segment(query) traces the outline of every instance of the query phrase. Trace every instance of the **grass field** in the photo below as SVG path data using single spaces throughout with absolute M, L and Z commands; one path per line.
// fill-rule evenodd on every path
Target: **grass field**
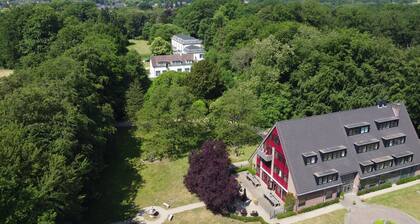
M 224 217 L 219 215 L 215 215 L 213 214 L 208 210 L 204 208 L 200 208 L 193 210 L 189 211 L 180 213 L 179 214 L 175 214 L 173 220 L 169 222 L 170 221 L 166 221 L 165 224 L 219 224 L 241 224 L 245 223 L 243 222 L 229 218 Z M 249 224 L 261 224 L 258 222 L 246 222 Z
M 152 52 L 151 54 L 150 46 L 149 46 L 147 41 L 145 40 L 137 40 L 131 39 L 133 40 L 129 40 L 130 44 L 128 47 L 129 50 L 133 50 L 137 51 L 140 55 L 144 59 L 151 56 Z M 144 62 L 143 65 L 146 70 L 148 70 L 150 66 L 149 63 L 150 62 Z
M 346 212 L 347 212 L 346 209 L 342 209 L 333 212 L 316 217 L 299 222 L 295 223 L 296 224 L 344 224 L 344 220 Z
M 189 193 L 183 183 L 183 176 L 187 173 L 188 167 L 187 157 L 179 160 L 171 161 L 166 160 L 164 161 L 148 164 L 140 172 L 144 182 L 143 186 L 138 190 L 135 202 L 139 207 L 144 207 L 154 205 L 162 205 L 163 202 L 169 203 L 173 207 L 175 207 L 200 201 L 196 197 Z
M 233 148 L 228 148 L 229 152 L 230 156 L 229 156 L 232 162 L 236 162 L 245 161 L 249 159 L 249 158 L 256 149 L 258 145 L 245 145 L 247 146 L 243 146 L 238 149 L 240 155 L 236 156 Z
M 396 191 L 372 198 L 367 200 L 368 203 L 380 204 L 386 206 L 396 208 L 401 210 L 412 216 L 418 220 L 420 220 L 420 184 Z
M 151 51 L 147 41 L 145 40 L 129 40 L 130 44 L 128 47 L 129 50 L 134 50 L 138 52 L 142 57 L 147 57 L 151 55 Z
M 13 70 L 5 69 L 1 69 L 0 67 L 0 78 L 3 77 L 10 75 L 12 72 L 13 74 Z
M 126 129 L 119 129 L 117 133 L 114 144 L 110 144 L 108 157 L 109 165 L 104 171 L 97 190 L 99 198 L 97 201 L 91 203 L 87 218 L 87 223 L 107 223 L 124 220 L 133 216 L 141 208 L 153 205 L 161 205 L 164 201 L 174 207 L 183 205 L 199 201 L 196 197 L 189 193 L 183 184 L 183 177 L 186 173 L 188 168 L 188 163 L 187 158 L 173 161 L 168 160 L 152 163 L 143 163 L 140 159 L 140 143 L 133 137 L 132 132 Z

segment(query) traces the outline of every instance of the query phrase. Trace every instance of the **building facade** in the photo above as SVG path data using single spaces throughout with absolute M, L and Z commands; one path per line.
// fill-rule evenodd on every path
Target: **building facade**
M 169 55 L 153 56 L 150 61 L 149 78 L 155 78 L 159 76 L 161 74 L 167 71 L 188 72 L 190 72 L 192 65 L 194 61 L 194 55 L 192 54 L 185 54 L 183 55 Z
M 199 61 L 204 60 L 204 54 L 205 52 L 201 40 L 192 37 L 187 35 L 177 34 L 179 35 L 174 35 L 171 39 L 171 44 L 173 55 L 152 56 L 150 60 L 149 78 L 156 78 L 161 74 L 167 71 L 190 72 L 192 67 L 192 63 Z
M 268 134 L 251 157 L 252 163 L 256 170 L 256 174 L 262 181 L 264 186 L 273 191 L 284 202 L 286 193 L 292 193 L 297 201 L 295 209 L 297 210 L 336 198 L 340 192 L 355 192 L 387 182 L 395 182 L 401 178 L 417 175 L 420 175 L 420 141 L 404 105 L 400 104 L 380 104 L 382 105 L 309 117 L 301 119 L 278 122 L 273 126 Z

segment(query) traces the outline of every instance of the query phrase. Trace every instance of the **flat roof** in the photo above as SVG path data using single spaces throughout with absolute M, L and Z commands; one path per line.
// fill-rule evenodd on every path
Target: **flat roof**
M 407 151 L 398 153 L 391 155 L 395 158 L 399 158 L 407 156 L 413 155 L 414 153 L 410 151 Z
M 360 162 L 359 164 L 363 166 L 367 166 L 375 164 L 370 160 L 368 160 L 366 161 Z
M 328 170 L 317 172 L 314 173 L 315 176 L 318 177 L 326 176 L 332 174 L 338 173 L 339 172 L 335 169 L 330 169 Z
M 309 152 L 306 152 L 301 154 L 305 157 L 318 156 L 316 155 L 318 154 L 313 151 Z
M 354 143 L 354 145 L 358 146 L 370 144 L 378 142 L 380 142 L 379 140 L 375 138 L 373 138 L 369 139 L 360 141 Z
M 343 145 L 338 146 L 330 147 L 328 148 L 319 150 L 319 152 L 323 153 L 323 154 L 332 152 L 339 151 L 346 149 L 347 148 Z
M 355 123 L 344 125 L 344 127 L 349 129 L 352 128 L 360 127 L 370 125 L 370 123 L 368 122 L 358 122 L 360 123 Z
M 399 120 L 399 118 L 395 116 L 391 116 L 393 117 L 389 117 L 377 119 L 376 118 L 375 122 L 380 123 L 386 122 L 388 121 Z
M 378 163 L 384 162 L 389 160 L 393 160 L 393 157 L 389 155 L 385 156 L 379 157 L 371 160 L 373 161 L 371 162 Z
M 385 136 L 381 137 L 385 140 L 387 140 L 397 138 L 407 136 L 403 133 L 395 133 L 393 134 L 392 134 Z

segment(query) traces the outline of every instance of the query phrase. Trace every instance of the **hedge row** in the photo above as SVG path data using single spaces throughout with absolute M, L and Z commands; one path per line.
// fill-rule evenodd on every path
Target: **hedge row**
M 357 194 L 357 195 L 361 195 L 376 191 L 388 188 L 392 186 L 392 183 L 388 182 L 387 183 L 381 184 L 377 186 L 370 188 L 362 190 L 359 190 Z
M 238 220 L 244 222 L 260 222 L 262 224 L 268 224 L 262 217 L 258 216 L 241 216 L 233 214 L 230 214 L 229 216 L 230 218 Z
M 277 219 L 280 219 L 296 215 L 297 213 L 293 211 L 289 211 L 285 212 L 277 214 Z
M 339 202 L 339 198 L 336 198 L 336 199 L 324 202 L 313 206 L 307 207 L 302 209 L 297 212 L 291 211 L 280 213 L 277 216 L 278 219 L 286 218 L 287 217 L 302 213 L 308 212 L 314 210 L 331 205 Z
M 303 213 L 311 211 L 317 209 L 331 205 L 339 202 L 339 198 L 335 198 L 334 200 L 327 201 L 316 205 L 304 208 L 297 212 L 299 213 Z
M 252 167 L 248 166 L 243 166 L 245 167 L 241 167 L 235 168 L 234 172 L 237 173 L 245 171 L 248 171 L 250 174 L 255 175 L 256 173 L 256 172 Z
M 395 183 L 398 185 L 403 184 L 409 182 L 414 181 L 418 179 L 420 179 L 420 175 L 416 176 L 414 176 L 400 179 Z

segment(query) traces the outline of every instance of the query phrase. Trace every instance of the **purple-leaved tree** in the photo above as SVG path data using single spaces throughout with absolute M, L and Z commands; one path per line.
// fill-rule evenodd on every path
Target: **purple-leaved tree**
M 226 149 L 226 145 L 221 141 L 211 140 L 207 140 L 201 147 L 201 149 L 191 152 L 189 159 L 189 169 L 187 175 L 185 176 L 184 183 L 189 191 L 195 194 L 206 204 L 207 208 L 215 213 L 227 213 L 229 210 L 229 206 L 233 204 L 235 200 L 239 195 L 239 184 L 229 170 L 230 162 Z

